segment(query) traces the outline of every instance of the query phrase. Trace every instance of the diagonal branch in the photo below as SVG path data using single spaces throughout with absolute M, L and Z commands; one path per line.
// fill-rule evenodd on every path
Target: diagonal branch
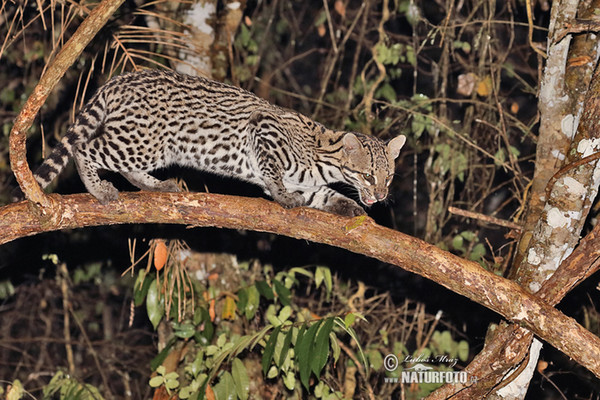
M 236 229 L 246 229 L 268 232 L 336 246 L 392 264 L 430 279 L 499 313 L 506 319 L 526 328 L 587 368 L 600 378 L 600 339 L 550 305 L 524 290 L 514 282 L 495 275 L 485 270 L 477 263 L 463 259 L 418 239 L 378 225 L 366 217 L 347 218 L 308 208 L 285 210 L 275 203 L 264 200 L 202 193 L 122 193 L 119 201 L 102 206 L 88 194 L 64 196 L 50 195 L 54 207 L 43 220 L 31 209 L 29 201 L 12 204 L 0 209 L 0 232 L 6 232 L 0 239 L 0 244 L 25 236 L 53 230 L 99 225 L 134 223 L 164 223 L 183 224 L 195 227 L 215 226 Z
M 27 132 L 32 125 L 36 115 L 50 93 L 67 70 L 78 57 L 89 42 L 104 25 L 122 3 L 124 0 L 104 0 L 94 8 L 50 64 L 19 114 L 11 131 L 9 141 L 11 167 L 19 185 L 26 197 L 44 208 L 50 207 L 50 201 L 35 180 L 26 159 L 26 138 Z

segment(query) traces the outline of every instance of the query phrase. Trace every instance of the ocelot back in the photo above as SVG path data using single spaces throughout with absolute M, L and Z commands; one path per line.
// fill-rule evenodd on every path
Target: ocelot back
M 364 215 L 364 210 L 353 200 L 328 187 L 329 183 L 344 182 L 356 188 L 362 203 L 368 206 L 385 199 L 394 173 L 394 161 L 405 142 L 405 136 L 399 136 L 386 143 L 376 138 L 361 134 L 330 130 L 302 115 L 273 105 L 242 89 L 203 78 L 156 70 L 147 70 L 117 76 L 101 87 L 78 115 L 62 140 L 35 173 L 36 180 L 45 188 L 61 171 L 72 155 L 80 176 L 88 191 L 103 204 L 118 199 L 118 191 L 110 182 L 100 179 L 98 171 L 103 169 L 120 173 L 135 186 L 143 190 L 160 191 L 180 191 L 174 180 L 161 181 L 150 175 L 151 171 L 174 164 L 241 179 L 258 185 L 270 196 L 284 207 L 307 206 L 344 215 Z

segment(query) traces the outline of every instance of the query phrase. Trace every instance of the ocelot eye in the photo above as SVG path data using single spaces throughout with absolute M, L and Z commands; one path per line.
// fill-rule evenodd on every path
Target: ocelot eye
M 389 175 L 386 180 L 386 186 L 390 186 L 391 183 L 393 179 L 394 175 Z
M 375 181 L 373 175 L 369 173 L 363 173 L 362 176 L 365 181 L 368 185 L 371 185 L 375 183 Z

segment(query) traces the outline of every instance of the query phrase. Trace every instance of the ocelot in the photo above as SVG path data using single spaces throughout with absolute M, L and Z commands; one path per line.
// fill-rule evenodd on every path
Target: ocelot
M 376 138 L 362 134 L 332 130 L 298 113 L 275 106 L 245 90 L 203 78 L 156 70 L 145 70 L 115 77 L 102 86 L 82 109 L 62 140 L 35 173 L 36 180 L 45 188 L 61 171 L 72 156 L 85 188 L 104 205 L 118 199 L 118 191 L 111 183 L 98 177 L 99 169 L 118 172 L 139 189 L 154 191 L 180 191 L 174 180 L 160 181 L 148 172 L 172 165 L 185 166 L 250 182 L 261 187 L 265 193 L 286 208 L 307 206 L 347 216 L 364 215 L 364 210 L 353 200 L 327 186 L 335 182 L 344 182 L 355 188 L 362 203 L 368 206 L 385 199 L 394 174 L 395 161 L 407 138 L 399 136 L 386 143 Z

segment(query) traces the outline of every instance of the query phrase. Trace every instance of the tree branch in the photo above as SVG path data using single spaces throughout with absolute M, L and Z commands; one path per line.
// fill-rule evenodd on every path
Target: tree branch
M 36 115 L 50 93 L 67 70 L 80 55 L 84 48 L 103 26 L 123 2 L 123 0 L 104 0 L 97 5 L 79 27 L 50 64 L 31 94 L 16 119 L 9 138 L 11 167 L 18 183 L 26 198 L 31 200 L 45 208 L 51 208 L 51 202 L 34 179 L 26 158 L 26 138 L 27 132 L 32 125 Z
M 0 208 L 0 232 L 6 232 L 0 239 L 0 244 L 22 237 L 55 230 L 89 226 L 134 223 L 170 223 L 201 227 L 211 226 L 268 232 L 336 246 L 392 264 L 430 279 L 497 312 L 508 320 L 528 329 L 600 377 L 600 339 L 548 304 L 524 290 L 514 282 L 495 275 L 485 270 L 477 263 L 463 259 L 418 239 L 378 225 L 366 217 L 347 218 L 308 208 L 284 209 L 275 203 L 260 199 L 199 193 L 160 193 L 139 192 L 120 194 L 120 200 L 104 206 L 99 204 L 91 195 L 83 194 L 64 196 L 50 195 L 54 208 L 41 219 L 29 201 L 17 203 Z

